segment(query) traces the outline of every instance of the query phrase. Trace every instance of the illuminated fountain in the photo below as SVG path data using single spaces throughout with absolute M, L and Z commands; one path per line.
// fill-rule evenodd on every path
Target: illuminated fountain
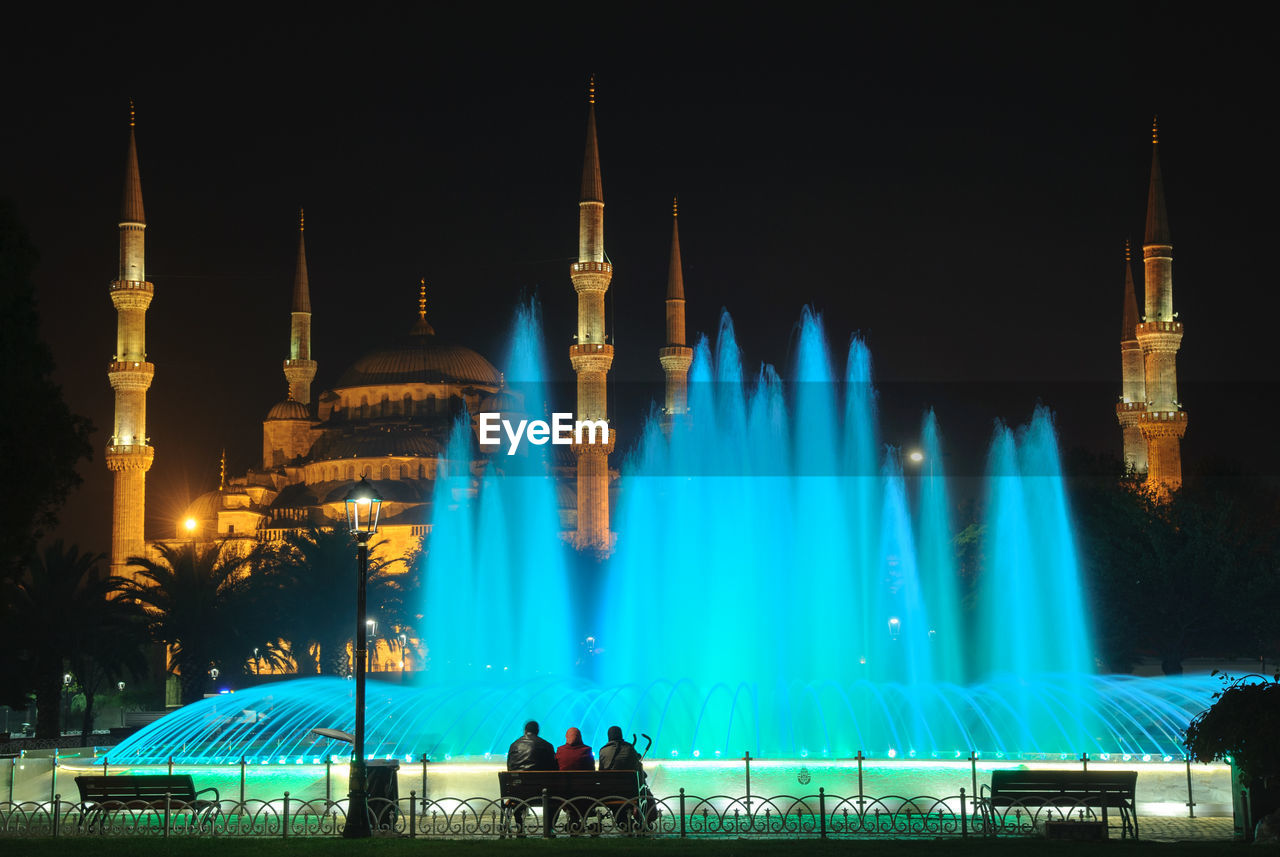
M 1042 407 L 1021 430 L 997 426 L 988 463 L 984 564 L 971 610 L 963 609 L 938 425 L 932 413 L 924 416 L 921 472 L 905 476 L 898 450 L 881 445 L 869 352 L 854 339 L 841 374 L 833 370 L 820 319 L 806 310 L 799 325 L 794 370 L 786 384 L 770 366 L 748 377 L 727 314 L 713 344 L 700 342 L 690 376 L 690 416 L 675 418 L 669 436 L 652 420 L 623 467 L 613 557 L 583 572 L 560 541 L 548 447 L 525 445 L 518 456 L 496 455 L 478 480 L 464 464 L 476 458 L 469 424 L 460 423 L 440 464 L 426 573 L 425 638 L 431 664 L 419 687 L 369 685 L 368 745 L 371 756 L 434 760 L 500 758 L 526 718 L 539 718 L 551 739 L 572 724 L 596 747 L 611 723 L 654 736 L 654 753 L 667 760 L 740 758 L 743 752 L 778 759 L 917 758 L 1076 758 L 1081 752 L 1181 758 L 1180 731 L 1214 691 L 1206 677 L 1155 679 L 1095 675 L 1077 560 L 1051 417 Z M 113 764 L 262 761 L 310 764 L 343 749 L 309 733 L 317 725 L 350 730 L 353 716 L 349 682 L 314 678 L 260 687 L 189 706 L 144 729 L 109 753 Z M 514 407 L 542 419 L 544 368 L 537 314 L 529 308 L 519 313 L 506 373 Z

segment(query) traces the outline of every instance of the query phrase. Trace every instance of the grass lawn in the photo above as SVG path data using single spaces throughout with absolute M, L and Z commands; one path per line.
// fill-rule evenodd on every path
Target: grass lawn
M 35 855 L 39 857 L 162 857 L 190 855 L 215 855 L 219 857 L 356 857 L 367 854 L 383 857 L 423 857 L 427 855 L 655 855 L 661 857 L 727 857 L 731 855 L 856 855 L 860 857 L 901 857 L 920 854 L 929 857 L 1127 857 L 1197 857 L 1201 855 L 1248 854 L 1250 846 L 1227 842 L 1137 843 L 1112 840 L 1105 843 L 1048 842 L 1037 838 L 992 841 L 976 838 L 965 840 L 843 840 L 839 841 L 767 839 L 751 840 L 720 840 L 536 839 L 483 841 L 376 839 L 353 842 L 340 839 L 294 839 L 198 840 L 81 837 L 55 839 L 0 839 L 0 850 L 8 857 Z

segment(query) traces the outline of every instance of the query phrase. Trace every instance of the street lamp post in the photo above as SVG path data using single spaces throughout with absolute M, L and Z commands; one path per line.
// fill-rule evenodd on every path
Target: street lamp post
M 69 726 L 72 696 L 71 690 L 73 682 L 73 677 L 71 673 L 65 673 L 62 680 L 63 688 L 63 719 L 59 726 L 60 733 L 66 730 Z
M 377 530 L 378 515 L 382 499 L 367 482 L 364 476 L 345 497 L 348 528 L 357 541 L 357 609 L 355 633 L 353 641 L 353 660 L 356 697 L 355 729 L 349 779 L 349 797 L 346 824 L 342 834 L 344 838 L 366 838 L 371 836 L 368 814 L 367 776 L 365 756 L 365 678 L 367 641 L 366 608 L 366 595 L 368 568 L 368 543 Z

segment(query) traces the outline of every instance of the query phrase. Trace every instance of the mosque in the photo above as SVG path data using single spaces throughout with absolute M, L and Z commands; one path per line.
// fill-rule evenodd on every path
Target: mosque
M 513 400 L 500 371 L 485 357 L 438 334 L 427 319 L 425 284 L 420 291 L 417 316 L 401 341 L 358 358 L 331 388 L 312 395 L 318 363 L 310 348 L 311 307 L 304 226 L 300 218 L 287 356 L 282 363 L 289 396 L 265 411 L 261 467 L 228 479 L 190 504 L 173 535 L 144 534 L 145 479 L 156 452 L 146 431 L 146 396 L 154 371 L 145 350 L 145 315 L 155 290 L 145 276 L 145 219 L 133 117 L 131 113 L 120 235 L 120 272 L 109 288 L 118 316 L 117 352 L 107 374 L 115 393 L 115 425 L 106 450 L 107 467 L 115 473 L 111 560 L 112 573 L 129 575 L 128 557 L 147 555 L 149 543 L 167 539 L 276 541 L 292 529 L 330 525 L 345 519 L 344 498 L 353 481 L 367 476 L 384 498 L 380 532 L 386 557 L 398 557 L 423 545 L 430 532 L 432 488 L 438 461 L 453 423 L 465 409 L 476 427 L 479 412 L 510 410 Z M 1122 429 L 1124 462 L 1160 494 L 1181 485 L 1180 443 L 1188 420 L 1177 393 L 1176 358 L 1183 332 L 1172 302 L 1172 247 L 1159 160 L 1158 136 L 1153 127 L 1153 153 L 1143 254 L 1146 287 L 1144 311 L 1140 314 L 1127 250 L 1121 339 L 1122 391 L 1115 411 Z M 578 297 L 577 333 L 568 355 L 577 378 L 576 419 L 608 421 L 606 389 L 614 349 L 605 324 L 605 299 L 613 274 L 604 252 L 604 198 L 597 144 L 594 85 L 589 88 L 585 155 L 579 207 L 578 257 L 568 275 Z M 611 496 L 619 473 L 609 465 L 615 438 L 611 429 L 606 443 L 573 445 L 572 456 L 554 460 L 560 525 L 564 539 L 578 549 L 607 555 L 615 541 L 610 525 Z M 663 412 L 669 417 L 687 410 L 687 376 L 694 355 L 687 341 L 677 213 L 674 209 L 666 306 L 666 343 L 657 356 L 666 381 Z M 477 476 L 484 470 L 488 454 L 482 451 L 470 465 Z
M 185 511 L 172 534 L 144 534 L 145 479 L 155 454 L 146 430 L 146 394 L 155 370 L 145 349 L 145 314 L 155 290 L 145 273 L 145 220 L 133 116 L 131 112 L 123 206 L 120 221 L 120 268 L 110 288 L 118 316 L 117 353 L 108 373 L 115 395 L 115 419 L 105 458 L 115 475 L 111 560 L 112 573 L 129 575 L 128 557 L 148 555 L 149 545 L 166 540 L 281 540 L 289 530 L 345 522 L 344 497 L 354 481 L 366 476 L 384 499 L 379 528 L 382 555 L 398 558 L 421 546 L 430 531 L 432 490 L 438 462 L 455 421 L 465 410 L 475 432 L 479 413 L 517 411 L 521 404 L 490 360 L 470 348 L 450 343 L 428 322 L 425 281 L 420 287 L 417 315 L 401 340 L 362 356 L 341 374 L 332 389 L 312 393 L 318 365 L 311 349 L 311 304 L 305 238 L 305 220 L 300 217 L 287 355 L 282 363 L 289 396 L 267 409 L 262 426 L 262 463 L 241 476 L 222 475 L 218 489 L 199 496 Z M 597 143 L 594 82 L 589 87 L 586 143 L 579 209 L 578 259 L 568 272 L 579 301 L 577 334 L 568 355 L 577 377 L 577 419 L 608 420 L 606 388 L 614 351 L 605 327 L 605 297 L 613 275 L 604 251 L 604 198 Z M 619 474 L 609 463 L 616 436 L 611 428 L 605 442 L 574 444 L 571 455 L 552 457 L 563 538 L 580 550 L 606 555 L 615 543 L 609 520 L 611 490 Z M 666 377 L 665 413 L 683 413 L 692 351 L 687 342 L 678 230 L 673 206 L 671 265 L 666 300 L 666 343 L 658 358 Z M 482 450 L 469 465 L 478 478 L 491 454 Z

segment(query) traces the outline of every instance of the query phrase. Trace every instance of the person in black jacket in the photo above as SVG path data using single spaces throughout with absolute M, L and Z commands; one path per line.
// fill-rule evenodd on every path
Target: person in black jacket
M 507 756 L 507 770 L 525 770 L 554 771 L 559 769 L 555 748 L 547 741 L 539 737 L 539 725 L 537 721 L 532 720 L 525 723 L 523 736 L 511 744 Z
M 609 741 L 601 747 L 599 754 L 599 770 L 632 770 L 640 772 L 642 782 L 645 778 L 641 759 L 633 744 L 624 740 L 621 728 L 615 725 L 608 728 L 607 735 Z
M 507 771 L 554 771 L 558 770 L 555 748 L 547 741 L 539 737 L 539 725 L 537 721 L 531 720 L 524 725 L 524 734 L 510 745 L 507 757 Z M 521 831 L 516 835 L 523 836 L 522 826 L 527 807 L 523 802 L 508 801 L 508 807 L 512 809 L 516 826 Z

